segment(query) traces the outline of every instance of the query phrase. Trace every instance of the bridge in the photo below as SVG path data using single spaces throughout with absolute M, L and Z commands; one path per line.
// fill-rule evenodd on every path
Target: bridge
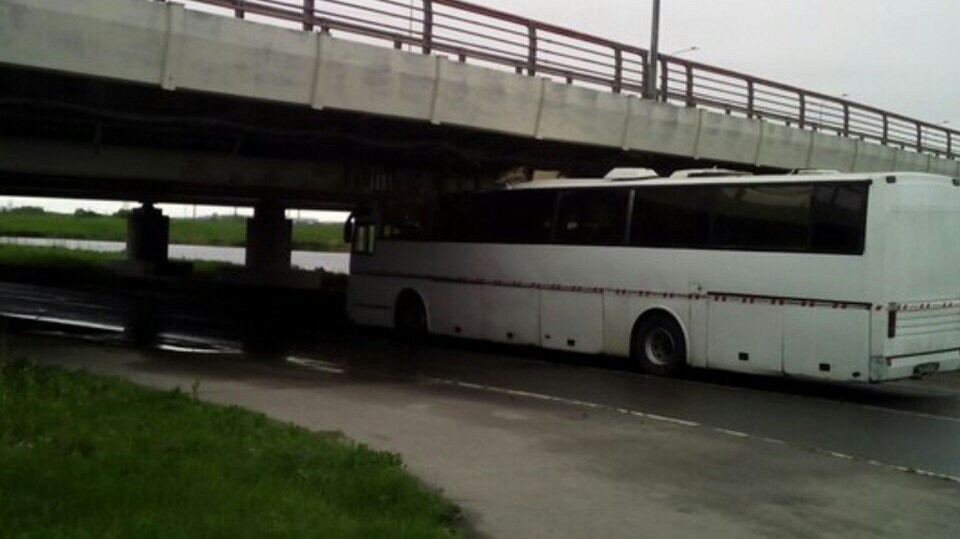
M 596 175 L 616 165 L 647 166 L 661 171 L 717 165 L 760 171 L 812 168 L 846 171 L 924 171 L 960 177 L 959 132 L 890 111 L 673 56 L 661 56 L 655 94 L 644 94 L 650 56 L 645 49 L 457 0 L 190 0 L 186 5 L 161 0 L 0 0 L 0 191 L 9 194 L 250 205 L 257 208 L 250 235 L 265 244 L 283 235 L 282 207 L 344 208 L 369 197 L 475 187 L 493 181 L 507 169 L 520 166 Z M 162 219 L 149 207 L 136 238 L 164 238 Z M 262 259 L 267 267 L 283 267 L 283 241 Z

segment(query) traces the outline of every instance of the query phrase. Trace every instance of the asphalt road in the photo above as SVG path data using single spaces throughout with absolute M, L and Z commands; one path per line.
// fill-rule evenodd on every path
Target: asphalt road
M 119 336 L 128 307 L 121 296 L 15 285 L 0 286 L 0 305 L 16 331 L 52 331 L 61 335 L 55 339 L 21 335 L 12 339 L 15 350 L 52 362 L 118 374 L 158 387 L 187 386 L 200 379 L 207 399 L 248 406 L 318 430 L 340 430 L 362 442 L 402 453 L 417 474 L 447 491 L 466 508 L 475 534 L 495 536 L 634 536 L 639 529 L 663 536 L 851 536 L 960 536 L 960 377 L 954 374 L 880 385 L 832 385 L 702 371 L 680 380 L 647 377 L 620 361 L 436 339 L 414 345 L 398 343 L 381 333 L 352 329 L 300 335 L 276 357 L 253 359 L 237 350 L 227 328 L 213 336 L 179 326 L 160 341 L 160 350 L 129 349 Z M 217 311 L 182 313 L 182 320 L 199 320 Z

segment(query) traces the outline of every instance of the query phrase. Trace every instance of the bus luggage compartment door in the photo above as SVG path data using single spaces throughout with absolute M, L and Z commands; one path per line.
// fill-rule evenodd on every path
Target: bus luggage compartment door
M 782 373 L 783 314 L 782 307 L 769 304 L 755 303 L 748 298 L 732 297 L 714 297 L 709 301 L 707 318 L 708 332 L 707 361 L 708 367 L 733 371 L 768 374 Z
M 540 309 L 540 345 L 547 348 L 588 353 L 601 353 L 603 346 L 603 323 L 604 317 L 602 292 L 585 291 L 581 292 L 543 290 L 541 294 Z
M 534 345 L 539 343 L 539 289 L 489 285 L 484 285 L 481 292 L 482 334 L 485 339 L 496 342 Z
M 840 309 L 822 306 L 810 307 L 788 305 L 784 307 L 784 372 L 789 375 L 836 380 L 867 380 L 869 373 L 870 310 L 865 309 Z

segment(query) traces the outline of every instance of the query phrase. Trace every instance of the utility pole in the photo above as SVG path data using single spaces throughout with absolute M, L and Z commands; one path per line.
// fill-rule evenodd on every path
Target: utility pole
M 651 40 L 651 45 L 649 53 L 649 62 L 647 67 L 646 88 L 646 98 L 656 100 L 657 96 L 659 57 L 660 8 L 661 0 L 653 0 L 653 6 Z

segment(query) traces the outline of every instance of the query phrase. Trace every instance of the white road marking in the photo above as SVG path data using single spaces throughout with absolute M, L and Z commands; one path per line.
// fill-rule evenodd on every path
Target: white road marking
M 593 402 L 567 398 L 520 390 L 518 390 L 448 379 L 427 377 L 420 379 L 427 383 L 456 387 L 542 401 L 558 403 L 597 410 L 611 411 L 619 414 L 691 428 L 708 428 L 717 433 L 738 438 L 755 440 L 773 445 L 783 445 L 807 449 L 815 453 L 837 459 L 852 461 L 899 472 L 919 475 L 960 484 L 960 477 L 902 466 L 883 463 L 875 460 L 862 458 L 847 454 L 815 447 L 802 447 L 779 439 L 755 436 L 743 432 L 715 427 L 708 427 L 697 422 L 634 410 L 626 408 L 609 406 Z
M 305 368 L 314 371 L 330 374 L 335 374 L 340 375 L 345 374 L 346 371 L 337 364 L 324 361 L 293 356 L 286 357 L 286 362 L 294 365 L 298 367 Z

